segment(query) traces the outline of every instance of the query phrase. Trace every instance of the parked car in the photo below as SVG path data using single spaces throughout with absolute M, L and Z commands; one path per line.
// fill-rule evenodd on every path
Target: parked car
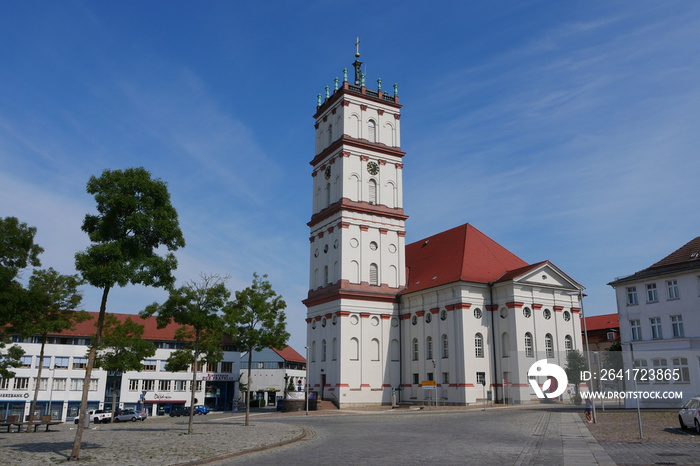
M 118 413 L 114 418 L 114 422 L 121 422 L 130 421 L 134 422 L 138 420 L 142 421 L 146 418 L 145 413 L 138 413 L 133 410 L 125 410 Z
M 88 411 L 88 417 L 90 421 L 96 424 L 99 423 L 109 423 L 112 416 L 112 412 L 108 410 L 103 410 L 97 409 L 99 410 L 92 410 Z M 76 416 L 74 420 L 74 424 L 78 424 L 80 416 Z
M 211 409 L 204 405 L 195 405 L 194 408 L 194 414 L 205 415 L 209 413 Z
M 678 418 L 681 429 L 684 429 L 694 427 L 699 434 L 700 432 L 700 397 L 695 397 L 686 402 L 680 410 Z
M 172 409 L 169 414 L 170 417 L 178 416 L 189 416 L 190 414 L 190 408 L 188 407 L 178 407 Z

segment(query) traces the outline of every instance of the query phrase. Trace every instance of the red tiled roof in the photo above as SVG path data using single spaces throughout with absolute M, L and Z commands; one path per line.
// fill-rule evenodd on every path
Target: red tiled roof
M 301 362 L 306 363 L 306 359 L 290 346 L 286 346 L 286 347 L 282 349 L 278 349 L 272 348 L 276 353 L 286 361 L 297 362 Z
M 406 293 L 413 292 L 458 281 L 466 281 L 482 283 L 495 282 L 509 271 L 530 266 L 524 261 L 469 224 L 465 224 L 405 246 L 408 272 Z
M 591 316 L 585 317 L 586 323 L 586 327 L 588 331 L 596 330 L 611 329 L 619 329 L 619 318 L 618 314 L 605 314 L 607 315 Z
M 660 261 L 649 267 L 649 269 L 679 264 L 682 263 L 696 261 L 700 261 L 700 237 L 695 238 Z
M 123 323 L 128 317 L 133 321 L 144 326 L 144 332 L 142 338 L 146 340 L 163 341 L 171 341 L 175 340 L 175 331 L 182 326 L 173 322 L 162 329 L 158 329 L 155 316 L 144 319 L 138 315 L 132 314 L 108 313 L 118 318 Z M 80 336 L 91 337 L 96 333 L 96 325 L 99 314 L 98 312 L 89 312 L 92 318 L 83 322 L 76 324 L 73 330 L 66 330 L 60 333 L 60 335 Z

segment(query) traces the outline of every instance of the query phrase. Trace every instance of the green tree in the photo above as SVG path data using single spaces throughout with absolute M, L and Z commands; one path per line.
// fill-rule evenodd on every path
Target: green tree
M 245 426 L 249 426 L 251 374 L 252 359 L 253 351 L 260 351 L 267 347 L 282 348 L 286 345 L 290 335 L 286 330 L 286 317 L 284 311 L 286 304 L 282 298 L 271 287 L 266 275 L 260 276 L 255 272 L 252 285 L 244 290 L 235 292 L 235 299 L 227 309 L 224 318 L 226 325 L 226 331 L 241 350 L 246 350 L 248 354 L 248 379 L 246 385 L 246 407 Z
M 0 218 L 0 322 L 4 323 L 0 327 L 0 378 L 11 378 L 15 376 L 11 368 L 20 367 L 20 359 L 24 352 L 20 347 L 16 345 L 6 348 L 11 341 L 9 333 L 18 316 L 18 312 L 25 306 L 26 297 L 26 291 L 17 280 L 22 270 L 29 266 L 41 266 L 38 256 L 44 251 L 41 247 L 34 243 L 36 228 L 21 222 L 15 217 Z
M 77 310 L 83 297 L 77 288 L 83 283 L 77 275 L 62 275 L 52 268 L 46 270 L 35 270 L 29 280 L 26 296 L 25 304 L 21 310 L 13 327 L 15 331 L 25 336 L 40 336 L 41 343 L 38 366 L 37 380 L 41 380 L 44 362 L 45 345 L 49 334 L 56 334 L 74 328 L 75 324 L 91 318 L 89 313 Z M 34 421 L 35 410 L 40 385 L 36 383 L 34 391 L 34 396 L 31 404 L 29 422 Z M 32 431 L 28 425 L 27 432 Z
M 116 394 L 117 390 L 117 375 L 129 371 L 142 371 L 144 367 L 143 360 L 154 355 L 156 351 L 155 343 L 143 339 L 144 326 L 135 322 L 128 316 L 123 322 L 111 314 L 107 314 L 104 321 L 103 334 L 96 356 L 95 366 L 113 373 L 112 398 L 112 416 L 110 422 L 113 423 L 117 408 Z
M 166 362 L 166 369 L 170 371 L 180 371 L 192 366 L 190 412 L 188 434 L 193 434 L 193 420 L 197 375 L 204 362 L 212 364 L 218 363 L 223 357 L 223 351 L 221 347 L 223 326 L 222 313 L 227 305 L 230 294 L 225 285 L 225 279 L 215 275 L 203 275 L 201 283 L 192 281 L 181 287 L 170 291 L 169 298 L 161 305 L 154 303 L 142 311 L 141 316 L 145 317 L 157 314 L 158 327 L 163 328 L 173 321 L 182 326 L 176 331 L 175 339 L 185 341 L 185 346 L 173 352 Z
M 91 177 L 87 184 L 87 192 L 95 196 L 98 215 L 86 215 L 81 229 L 87 233 L 92 243 L 85 251 L 76 253 L 76 268 L 90 285 L 103 289 L 95 335 L 89 352 L 80 408 L 80 420 L 76 429 L 76 435 L 69 460 L 79 460 L 80 449 L 86 413 L 89 384 L 97 350 L 100 346 L 109 292 L 115 286 L 123 287 L 130 283 L 159 287 L 170 287 L 174 282 L 172 271 L 177 267 L 177 261 L 172 251 L 184 246 L 185 242 L 179 226 L 177 213 L 170 201 L 170 196 L 165 182 L 151 178 L 151 174 L 143 168 L 132 168 L 123 170 L 105 170 L 100 177 Z M 170 251 L 162 256 L 157 253 L 163 248 Z
M 574 399 L 578 405 L 581 401 L 579 393 L 579 385 L 582 381 L 581 372 L 588 370 L 588 365 L 585 356 L 578 350 L 571 350 L 566 356 L 566 366 L 564 369 L 568 379 L 569 383 L 575 384 L 575 394 Z

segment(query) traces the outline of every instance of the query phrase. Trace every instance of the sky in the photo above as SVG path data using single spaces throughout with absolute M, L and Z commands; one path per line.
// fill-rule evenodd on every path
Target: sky
M 410 0 L 398 2 L 283 1 L 251 2 L 197 1 L 38 1 L 0 2 L 0 217 L 13 216 L 37 228 L 36 242 L 43 247 L 42 266 L 74 274 L 74 254 L 90 245 L 80 226 L 86 213 L 95 213 L 95 199 L 84 191 L 88 179 L 104 170 L 143 167 L 167 183 L 188 246 L 178 251 L 178 285 L 210 273 L 226 276 L 232 292 L 250 286 L 254 272 L 265 274 L 286 303 L 290 345 L 303 355 L 305 343 L 304 300 L 308 291 L 309 229 L 316 97 L 352 64 L 357 36 L 369 88 L 381 77 L 385 90 L 397 82 L 402 108 L 402 140 L 407 243 L 468 222 L 529 263 L 550 260 L 586 288 L 585 314 L 616 313 L 614 290 L 606 283 L 650 266 L 700 234 L 698 210 L 700 161 L 700 3 L 692 1 L 446 1 L 433 4 Z M 168 296 L 162 289 L 128 286 L 110 291 L 107 312 L 135 313 Z M 85 286 L 83 308 L 98 311 L 100 290 Z

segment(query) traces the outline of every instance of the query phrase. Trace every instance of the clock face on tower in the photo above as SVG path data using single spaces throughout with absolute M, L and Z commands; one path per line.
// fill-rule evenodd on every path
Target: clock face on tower
M 377 175 L 379 172 L 379 167 L 377 163 L 372 161 L 369 161 L 367 165 L 367 170 L 369 174 L 373 175 Z

